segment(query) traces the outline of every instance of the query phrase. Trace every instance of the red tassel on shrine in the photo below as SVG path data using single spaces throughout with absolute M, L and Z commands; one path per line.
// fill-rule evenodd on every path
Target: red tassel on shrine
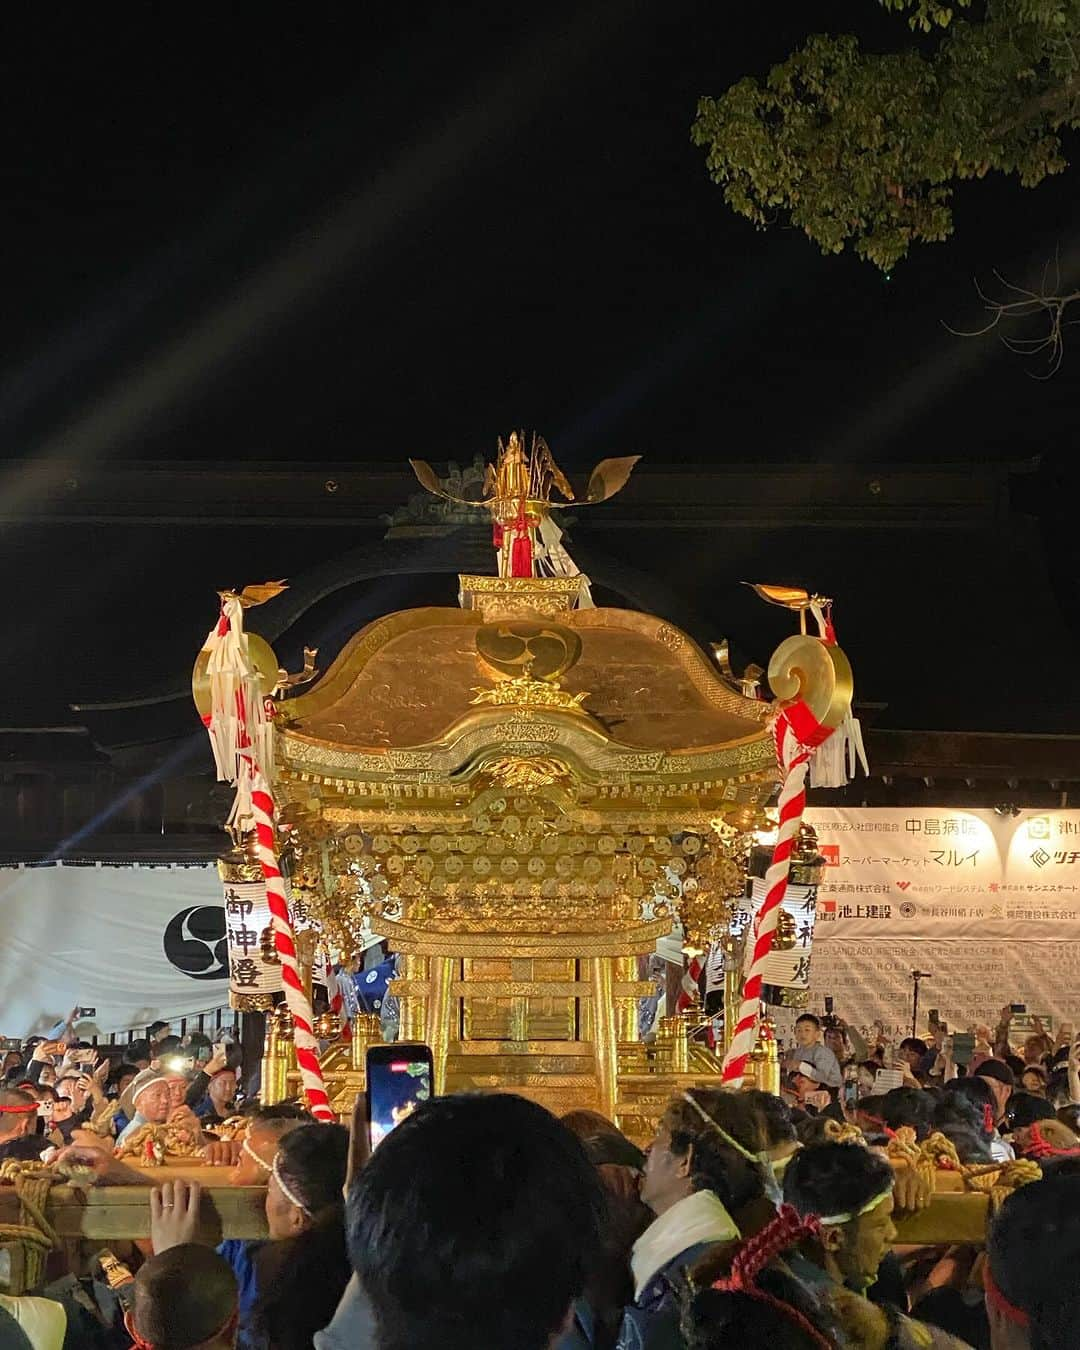
M 525 530 L 515 533 L 511 551 L 511 576 L 515 578 L 531 578 L 533 574 L 532 542 L 528 532 Z
M 504 529 L 502 525 L 496 522 L 493 526 L 493 547 L 497 551 L 502 549 L 504 538 Z

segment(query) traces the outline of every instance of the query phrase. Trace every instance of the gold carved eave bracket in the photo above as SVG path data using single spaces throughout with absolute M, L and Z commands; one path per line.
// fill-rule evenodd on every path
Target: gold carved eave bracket
M 512 756 L 565 759 L 573 777 L 590 784 L 652 782 L 698 786 L 750 774 L 775 773 L 775 752 L 770 738 L 763 733 L 729 745 L 677 753 L 623 745 L 583 718 L 567 713 L 540 714 L 533 710 L 517 712 L 484 708 L 468 713 L 439 744 L 375 753 L 353 750 L 307 738 L 295 730 L 285 730 L 278 739 L 278 763 L 284 776 L 325 783 L 348 791 L 348 784 L 403 783 L 419 784 L 462 783 L 483 772 L 488 761 Z

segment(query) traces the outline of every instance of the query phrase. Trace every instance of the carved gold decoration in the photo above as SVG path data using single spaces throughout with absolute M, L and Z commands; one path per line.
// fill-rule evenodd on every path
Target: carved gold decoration
M 476 611 L 484 623 L 510 618 L 548 617 L 553 618 L 574 612 L 583 591 L 584 581 L 583 576 L 531 578 L 513 578 L 461 575 L 459 581 L 461 602 L 466 611 Z
M 569 771 L 565 763 L 552 757 L 529 758 L 520 756 L 508 756 L 489 761 L 484 767 L 493 778 L 508 789 L 529 791 L 551 785 L 567 776 Z
M 514 679 L 505 680 L 488 689 L 478 688 L 474 690 L 473 705 L 548 709 L 580 713 L 584 711 L 581 705 L 588 695 L 585 691 L 575 694 L 570 694 L 552 683 L 544 680 L 535 680 L 523 675 Z
M 554 682 L 580 659 L 582 648 L 581 636 L 564 624 L 508 621 L 503 623 L 486 624 L 477 630 L 475 640 L 477 651 L 484 663 L 499 675 L 509 679 L 528 677 L 532 679 Z

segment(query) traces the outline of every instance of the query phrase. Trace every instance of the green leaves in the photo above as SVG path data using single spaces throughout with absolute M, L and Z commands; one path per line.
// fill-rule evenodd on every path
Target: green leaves
M 884 54 L 863 53 L 855 37 L 816 35 L 761 80 L 747 76 L 716 98 L 701 98 L 691 132 L 693 142 L 704 149 L 707 169 L 732 209 L 764 228 L 784 215 L 827 253 L 848 248 L 888 271 L 917 243 L 941 242 L 952 232 L 951 197 L 954 183 L 993 171 L 1016 174 L 1026 187 L 1066 167 L 1058 131 L 1080 121 L 1080 0 L 987 0 L 979 20 L 955 17 L 971 0 L 948 6 L 929 0 L 879 0 L 888 10 L 907 11 L 912 28 L 938 34 L 936 41 Z

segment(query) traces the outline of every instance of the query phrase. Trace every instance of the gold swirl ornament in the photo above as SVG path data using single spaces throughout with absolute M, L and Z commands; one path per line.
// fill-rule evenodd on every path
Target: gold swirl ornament
M 853 695 L 853 674 L 847 657 L 839 647 L 807 634 L 798 634 L 785 639 L 773 654 L 768 667 L 768 682 L 775 696 L 782 704 L 789 705 L 801 700 L 820 724 L 833 729 L 839 727 L 850 713 Z

